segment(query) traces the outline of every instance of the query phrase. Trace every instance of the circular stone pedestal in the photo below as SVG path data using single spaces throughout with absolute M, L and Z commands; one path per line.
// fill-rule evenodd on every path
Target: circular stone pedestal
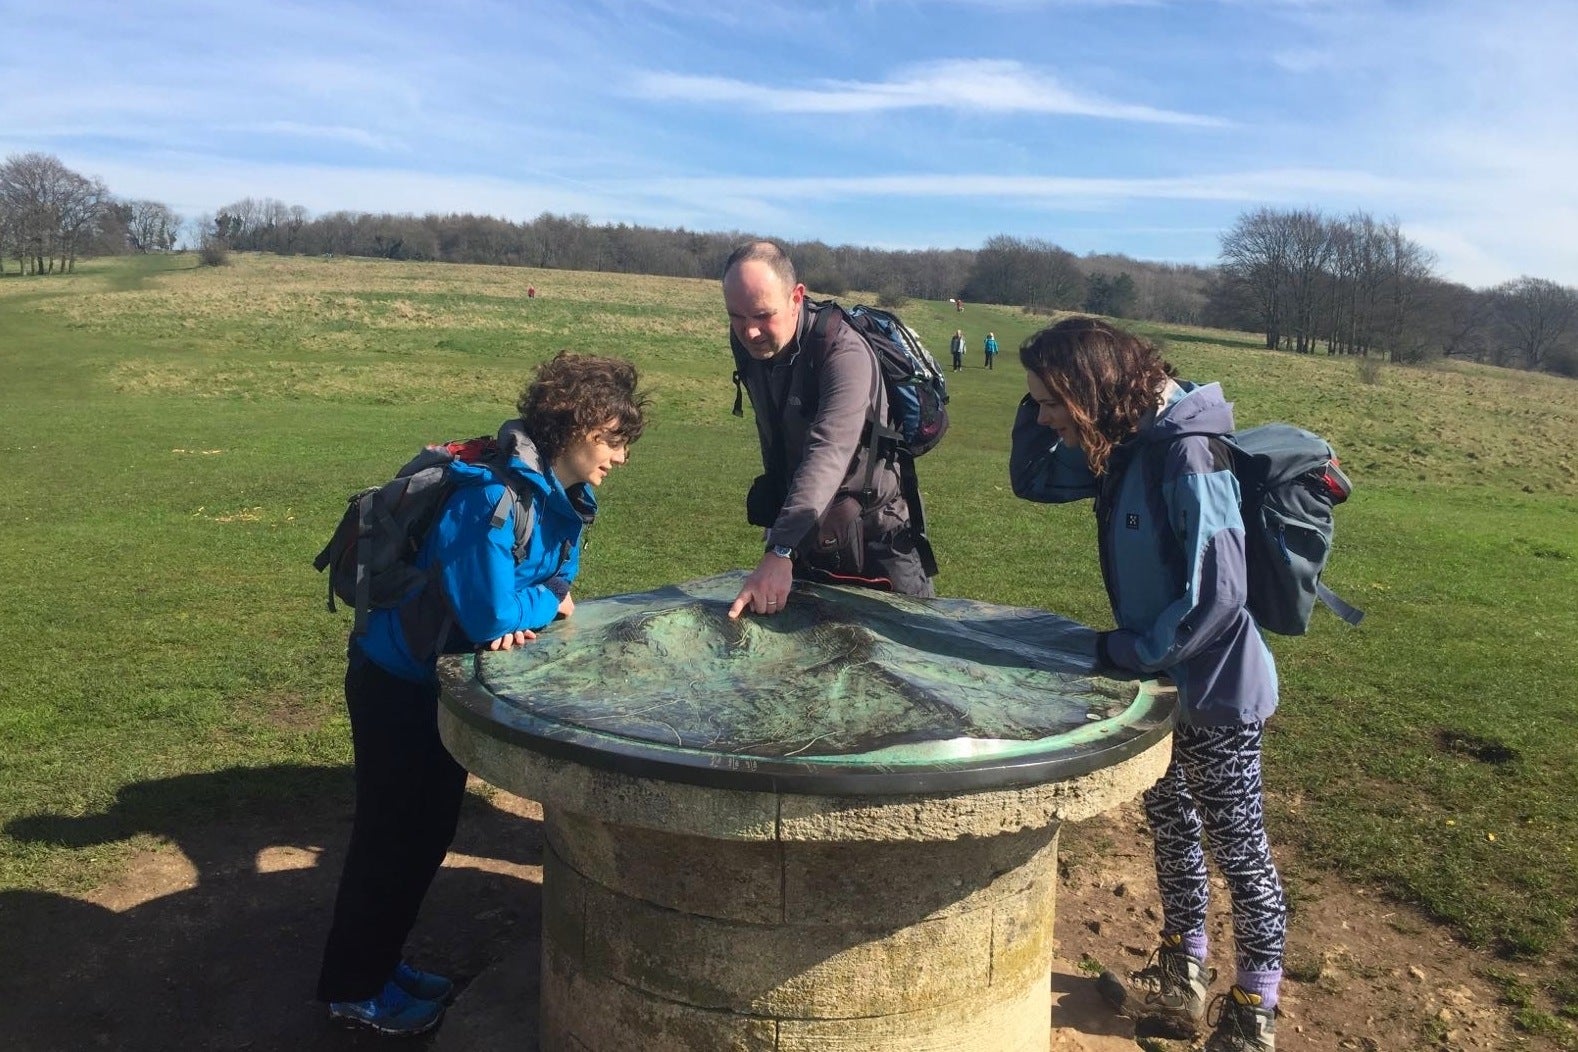
M 543 883 L 542 1048 L 550 1050 L 959 1050 L 1045 1052 L 1050 1031 L 1050 970 L 1059 823 L 1096 814 L 1136 795 L 1159 777 L 1168 761 L 1172 692 L 1136 682 L 1082 694 L 1077 675 L 1048 667 L 1046 652 L 1079 670 L 1079 626 L 1044 615 L 952 600 L 922 601 L 817 588 L 795 593 L 809 632 L 822 631 L 848 607 L 880 643 L 856 646 L 861 664 L 894 660 L 881 647 L 947 642 L 1009 675 L 1034 707 L 1037 677 L 1057 687 L 1067 723 L 1007 739 L 960 732 L 958 712 L 969 709 L 969 684 L 956 684 L 958 709 L 927 714 L 941 734 L 864 734 L 846 708 L 831 723 L 807 709 L 798 738 L 784 738 L 775 716 L 770 748 L 750 732 L 755 709 L 723 736 L 716 719 L 740 695 L 679 675 L 678 689 L 646 689 L 591 663 L 593 654 L 639 666 L 651 656 L 650 638 L 676 609 L 707 623 L 712 605 L 733 598 L 733 575 L 655 593 L 582 603 L 571 623 L 543 634 L 566 645 L 444 661 L 440 728 L 455 759 L 490 783 L 543 803 L 547 836 Z M 861 693 L 866 732 L 894 726 L 883 700 L 846 678 L 840 691 Z M 551 679 L 572 664 L 591 679 L 574 706 L 565 707 Z M 947 684 L 915 687 L 924 676 L 907 676 L 899 707 L 908 713 Z M 775 654 L 796 651 L 793 620 L 776 624 L 787 636 L 757 644 Z M 700 638 L 673 659 L 670 639 L 658 667 L 692 661 L 710 645 Z M 853 734 L 842 753 L 816 747 L 839 732 Z M 994 735 L 1016 721 L 1000 711 L 991 717 Z M 749 649 L 756 624 L 724 650 Z M 953 660 L 945 650 L 909 660 L 913 664 Z M 931 636 L 923 622 L 937 615 L 951 622 Z M 1008 625 L 1017 644 L 991 640 Z M 577 620 L 580 642 L 566 642 Z

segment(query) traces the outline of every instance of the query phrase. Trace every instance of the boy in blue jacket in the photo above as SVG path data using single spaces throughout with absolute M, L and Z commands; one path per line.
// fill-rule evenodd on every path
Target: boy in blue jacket
M 597 510 L 593 492 L 643 432 L 646 401 L 637 390 L 637 370 L 622 359 L 561 353 L 539 367 L 517 403 L 519 415 L 499 429 L 500 467 L 456 463 L 450 469 L 462 478 L 422 543 L 415 565 L 441 570 L 396 608 L 372 610 L 365 633 L 349 639 L 345 690 L 353 738 L 356 785 L 355 817 L 318 984 L 318 999 L 328 1002 L 331 1018 L 387 1034 L 420 1034 L 438 1025 L 453 985 L 447 978 L 415 969 L 403 959 L 402 947 L 456 830 L 467 773 L 446 751 L 438 735 L 436 662 L 440 649 L 508 649 L 529 643 L 553 618 L 573 614 L 572 585 L 577 575 L 582 539 Z M 516 491 L 520 503 L 502 524 L 490 522 L 507 485 Z M 532 531 L 523 551 L 517 552 L 513 516 L 530 510 Z
M 1155 841 L 1155 862 L 1163 908 L 1162 938 L 1150 965 L 1132 976 L 1153 1010 L 1193 1027 L 1205 1022 L 1212 971 L 1206 967 L 1208 880 L 1201 832 L 1231 890 L 1236 954 L 1236 982 L 1217 1001 L 1207 1052 L 1271 1052 L 1285 941 L 1286 901 L 1265 834 L 1262 800 L 1261 745 L 1263 724 L 1277 706 L 1278 686 L 1274 660 L 1246 606 L 1247 574 L 1237 478 L 1208 437 L 1234 430 L 1231 408 L 1217 384 L 1195 385 L 1178 379 L 1153 345 L 1095 318 L 1068 318 L 1030 337 L 1019 351 L 1030 391 L 1020 405 L 1013 429 L 1010 474 L 1016 496 L 1047 503 L 1096 497 L 1098 553 L 1117 628 L 1095 636 L 1097 664 L 1141 676 L 1166 675 L 1176 684 L 1180 703 L 1171 764 L 1161 780 L 1143 796 Z

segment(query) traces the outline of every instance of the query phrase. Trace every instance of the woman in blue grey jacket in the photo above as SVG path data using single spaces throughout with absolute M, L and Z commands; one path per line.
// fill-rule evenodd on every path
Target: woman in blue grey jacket
M 1213 436 L 1233 431 L 1232 412 L 1218 385 L 1182 382 L 1152 344 L 1094 318 L 1070 318 L 1032 335 L 1019 350 L 1029 392 L 1019 407 L 1013 430 L 1010 474 L 1015 495 L 1044 503 L 1096 498 L 1099 560 L 1117 628 L 1095 635 L 1096 664 L 1138 675 L 1167 675 L 1177 686 L 1180 708 L 1169 769 L 1143 799 L 1155 840 L 1155 862 L 1163 908 L 1162 940 L 1149 966 L 1131 977 L 1153 1010 L 1195 1028 L 1205 1021 L 1212 971 L 1206 967 L 1208 882 L 1201 832 L 1231 890 L 1237 967 L 1236 982 L 1217 999 L 1208 1052 L 1274 1049 L 1274 1020 L 1285 942 L 1286 902 L 1263 825 L 1261 747 L 1263 724 L 1276 708 L 1278 686 L 1274 660 L 1246 606 L 1246 568 L 1238 483 Z
M 403 959 L 402 947 L 456 830 L 467 773 L 446 751 L 438 735 L 436 663 L 439 649 L 507 649 L 526 644 L 555 617 L 571 615 L 583 532 L 596 513 L 593 491 L 643 432 L 646 401 L 637 391 L 637 370 L 622 359 L 561 353 L 539 367 L 517 403 L 519 417 L 502 425 L 498 438 L 502 467 L 455 464 L 450 470 L 476 479 L 452 492 L 416 558 L 418 568 L 437 565 L 440 571 L 396 608 L 372 611 L 365 634 L 350 639 L 345 689 L 352 730 L 356 784 L 355 816 L 317 989 L 335 1019 L 390 1034 L 419 1034 L 438 1024 L 453 984 L 442 976 L 417 970 Z M 520 500 L 505 522 L 491 522 L 507 484 Z M 518 552 L 513 517 L 530 511 L 532 527 L 523 551 Z

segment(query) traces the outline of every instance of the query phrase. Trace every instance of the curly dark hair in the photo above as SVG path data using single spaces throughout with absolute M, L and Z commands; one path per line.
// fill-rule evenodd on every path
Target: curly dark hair
M 1138 432 L 1144 414 L 1155 408 L 1160 390 L 1176 371 L 1155 345 L 1140 337 L 1094 317 L 1070 317 L 1032 335 L 1020 346 L 1019 357 L 1024 369 L 1038 377 L 1052 395 L 1062 401 L 1069 413 L 1082 450 L 1095 474 L 1103 475 L 1114 446 Z
M 645 412 L 650 403 L 644 392 L 638 390 L 639 373 L 633 364 L 621 358 L 576 354 L 562 349 L 551 359 L 540 364 L 516 403 L 523 429 L 537 447 L 546 464 L 572 441 L 615 420 L 615 427 L 604 436 L 613 444 L 633 445 L 645 428 Z

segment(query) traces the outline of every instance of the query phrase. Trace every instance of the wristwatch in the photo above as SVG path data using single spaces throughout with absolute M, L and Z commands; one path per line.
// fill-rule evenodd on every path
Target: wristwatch
M 784 545 L 769 545 L 766 550 L 769 553 L 780 558 L 787 559 L 792 559 L 794 555 L 794 548 Z

